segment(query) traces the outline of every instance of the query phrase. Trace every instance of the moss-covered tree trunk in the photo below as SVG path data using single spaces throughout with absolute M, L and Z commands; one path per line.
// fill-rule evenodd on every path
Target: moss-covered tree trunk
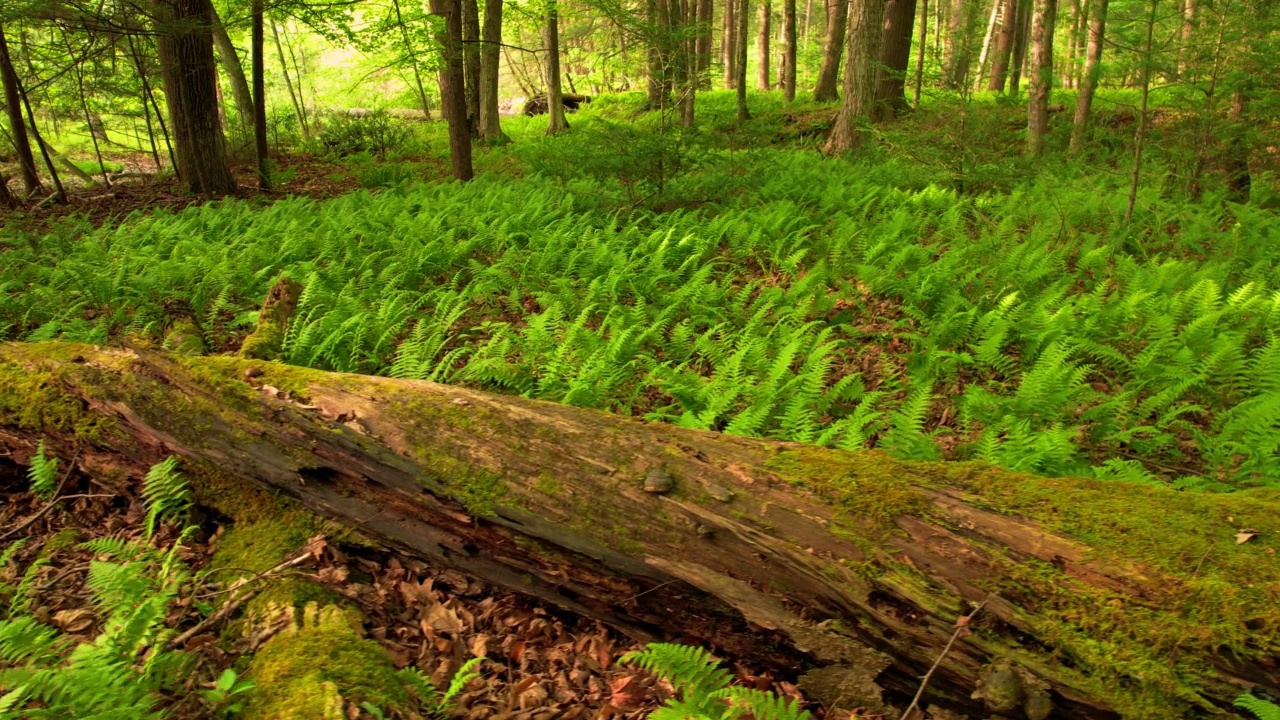
M 45 438 L 59 451 L 77 448 L 83 466 L 133 473 L 166 454 L 178 454 L 201 493 L 215 494 L 232 480 L 274 489 L 385 544 L 609 623 L 639 638 L 665 637 L 705 643 L 802 676 L 799 684 L 817 699 L 851 708 L 904 707 L 973 604 L 986 602 L 967 634 L 946 653 L 928 687 L 925 703 L 979 716 L 1043 718 L 1051 706 L 1054 718 L 1190 717 L 1225 709 L 1243 689 L 1280 685 L 1280 490 L 1254 490 L 1219 496 L 1112 482 L 1031 477 L 978 464 L 902 463 L 877 453 L 853 453 L 676 428 L 565 406 L 428 383 L 310 371 L 262 361 L 46 344 L 0 346 L 0 450 Z

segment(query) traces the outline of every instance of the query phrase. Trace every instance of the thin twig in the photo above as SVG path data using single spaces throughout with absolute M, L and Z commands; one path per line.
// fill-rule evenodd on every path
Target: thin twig
M 989 596 L 981 601 L 965 619 L 963 623 L 958 623 L 952 636 L 922 680 L 921 684 L 914 698 L 902 716 L 903 720 L 909 720 L 913 711 L 919 709 L 918 705 L 932 677 L 953 645 L 964 631 L 969 628 L 970 622 L 982 609 L 991 597 Z
M 65 498 L 61 497 L 61 492 L 65 487 L 73 471 L 80 454 L 80 450 L 78 447 L 72 459 L 66 472 L 56 489 L 52 499 L 34 515 L 14 528 L 0 536 L 0 543 L 5 541 L 29 527 L 46 514 L 59 502 Z
M 246 592 L 241 594 L 234 595 L 215 613 L 186 631 L 167 642 L 166 647 L 170 649 L 177 648 L 208 628 L 229 616 L 254 594 L 254 592 Z M 242 590 L 255 581 L 265 578 L 302 563 L 312 556 L 308 549 L 250 578 L 239 580 L 227 589 L 233 592 Z

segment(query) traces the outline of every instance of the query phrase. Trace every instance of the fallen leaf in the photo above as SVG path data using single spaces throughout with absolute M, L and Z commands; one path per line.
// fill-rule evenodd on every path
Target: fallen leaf
M 1256 530 L 1244 529 L 1236 533 L 1236 544 L 1242 544 L 1251 540 L 1259 534 Z
M 85 608 L 63 610 L 54 614 L 52 618 L 55 625 L 66 632 L 72 634 L 80 633 L 93 625 L 95 616 L 92 610 Z
M 472 641 L 471 648 L 471 652 L 474 657 L 480 658 L 487 657 L 488 653 L 488 647 L 489 637 L 484 634 L 478 634 Z
M 460 632 L 463 627 L 461 620 L 456 612 L 442 604 L 436 604 L 431 606 L 424 621 L 428 626 L 437 631 L 455 633 Z
M 648 696 L 648 688 L 639 675 L 630 675 L 616 679 L 610 683 L 611 698 L 610 705 L 620 710 L 627 711 L 639 710 L 644 704 Z

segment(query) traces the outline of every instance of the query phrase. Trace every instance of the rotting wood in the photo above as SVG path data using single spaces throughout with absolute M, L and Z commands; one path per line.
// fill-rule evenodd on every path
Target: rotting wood
M 983 677 L 1013 672 L 1049 689 L 1057 718 L 1184 716 L 1224 709 L 1242 689 L 1280 686 L 1280 561 L 1273 552 L 1280 533 L 1280 492 L 1263 490 L 1214 496 L 1086 480 L 1034 478 L 973 463 L 902 463 L 876 453 L 849 453 L 653 424 L 582 409 L 424 382 L 327 373 L 230 357 L 180 357 L 144 350 L 107 350 L 59 343 L 0 347 L 0 446 L 20 454 L 42 436 L 56 449 L 83 448 L 81 466 L 137 472 L 168 454 L 178 454 L 199 486 L 232 477 L 272 488 L 387 545 L 608 623 L 634 636 L 701 642 L 804 677 L 812 695 L 837 687 L 849 707 L 907 702 L 953 633 L 955 620 L 990 595 L 974 635 L 956 643 L 931 679 L 927 702 L 963 712 L 983 712 L 983 700 L 971 698 Z M 644 477 L 659 468 L 676 480 L 667 493 L 644 492 Z M 1241 523 L 1259 531 L 1258 540 L 1239 547 L 1228 542 Z

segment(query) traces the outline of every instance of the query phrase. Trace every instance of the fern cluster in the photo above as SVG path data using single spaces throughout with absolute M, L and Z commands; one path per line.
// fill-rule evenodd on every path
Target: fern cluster
M 1135 224 L 1121 223 L 1123 196 L 1091 187 L 1028 185 L 1012 193 L 970 197 L 933 187 L 900 189 L 806 154 L 769 150 L 743 160 L 747 192 L 702 212 L 608 214 L 574 197 L 590 184 L 487 177 L 465 186 L 399 185 L 379 193 L 362 192 L 323 203 L 294 198 L 263 207 L 235 202 L 135 217 L 118 228 L 44 237 L 38 252 L 15 248 L 0 258 L 0 315 L 14 337 L 102 342 L 119 332 L 162 335 L 175 307 L 198 319 L 210 347 L 230 346 L 252 326 L 260 300 L 277 277 L 288 273 L 306 287 L 283 347 L 286 361 L 319 368 L 451 382 L 670 421 L 681 425 L 849 448 L 880 447 L 906 458 L 973 457 L 1042 474 L 1074 474 L 1211 489 L 1280 484 L 1280 289 L 1276 284 L 1280 229 L 1273 215 L 1251 208 L 1175 203 L 1147 196 Z
M 624 655 L 619 662 L 633 664 L 665 679 L 673 685 L 678 694 L 648 716 L 653 720 L 730 720 L 747 717 L 757 720 L 808 720 L 812 716 L 796 702 L 768 692 L 731 684 L 732 677 L 708 651 L 699 647 L 662 643 L 650 643 L 645 649 Z

